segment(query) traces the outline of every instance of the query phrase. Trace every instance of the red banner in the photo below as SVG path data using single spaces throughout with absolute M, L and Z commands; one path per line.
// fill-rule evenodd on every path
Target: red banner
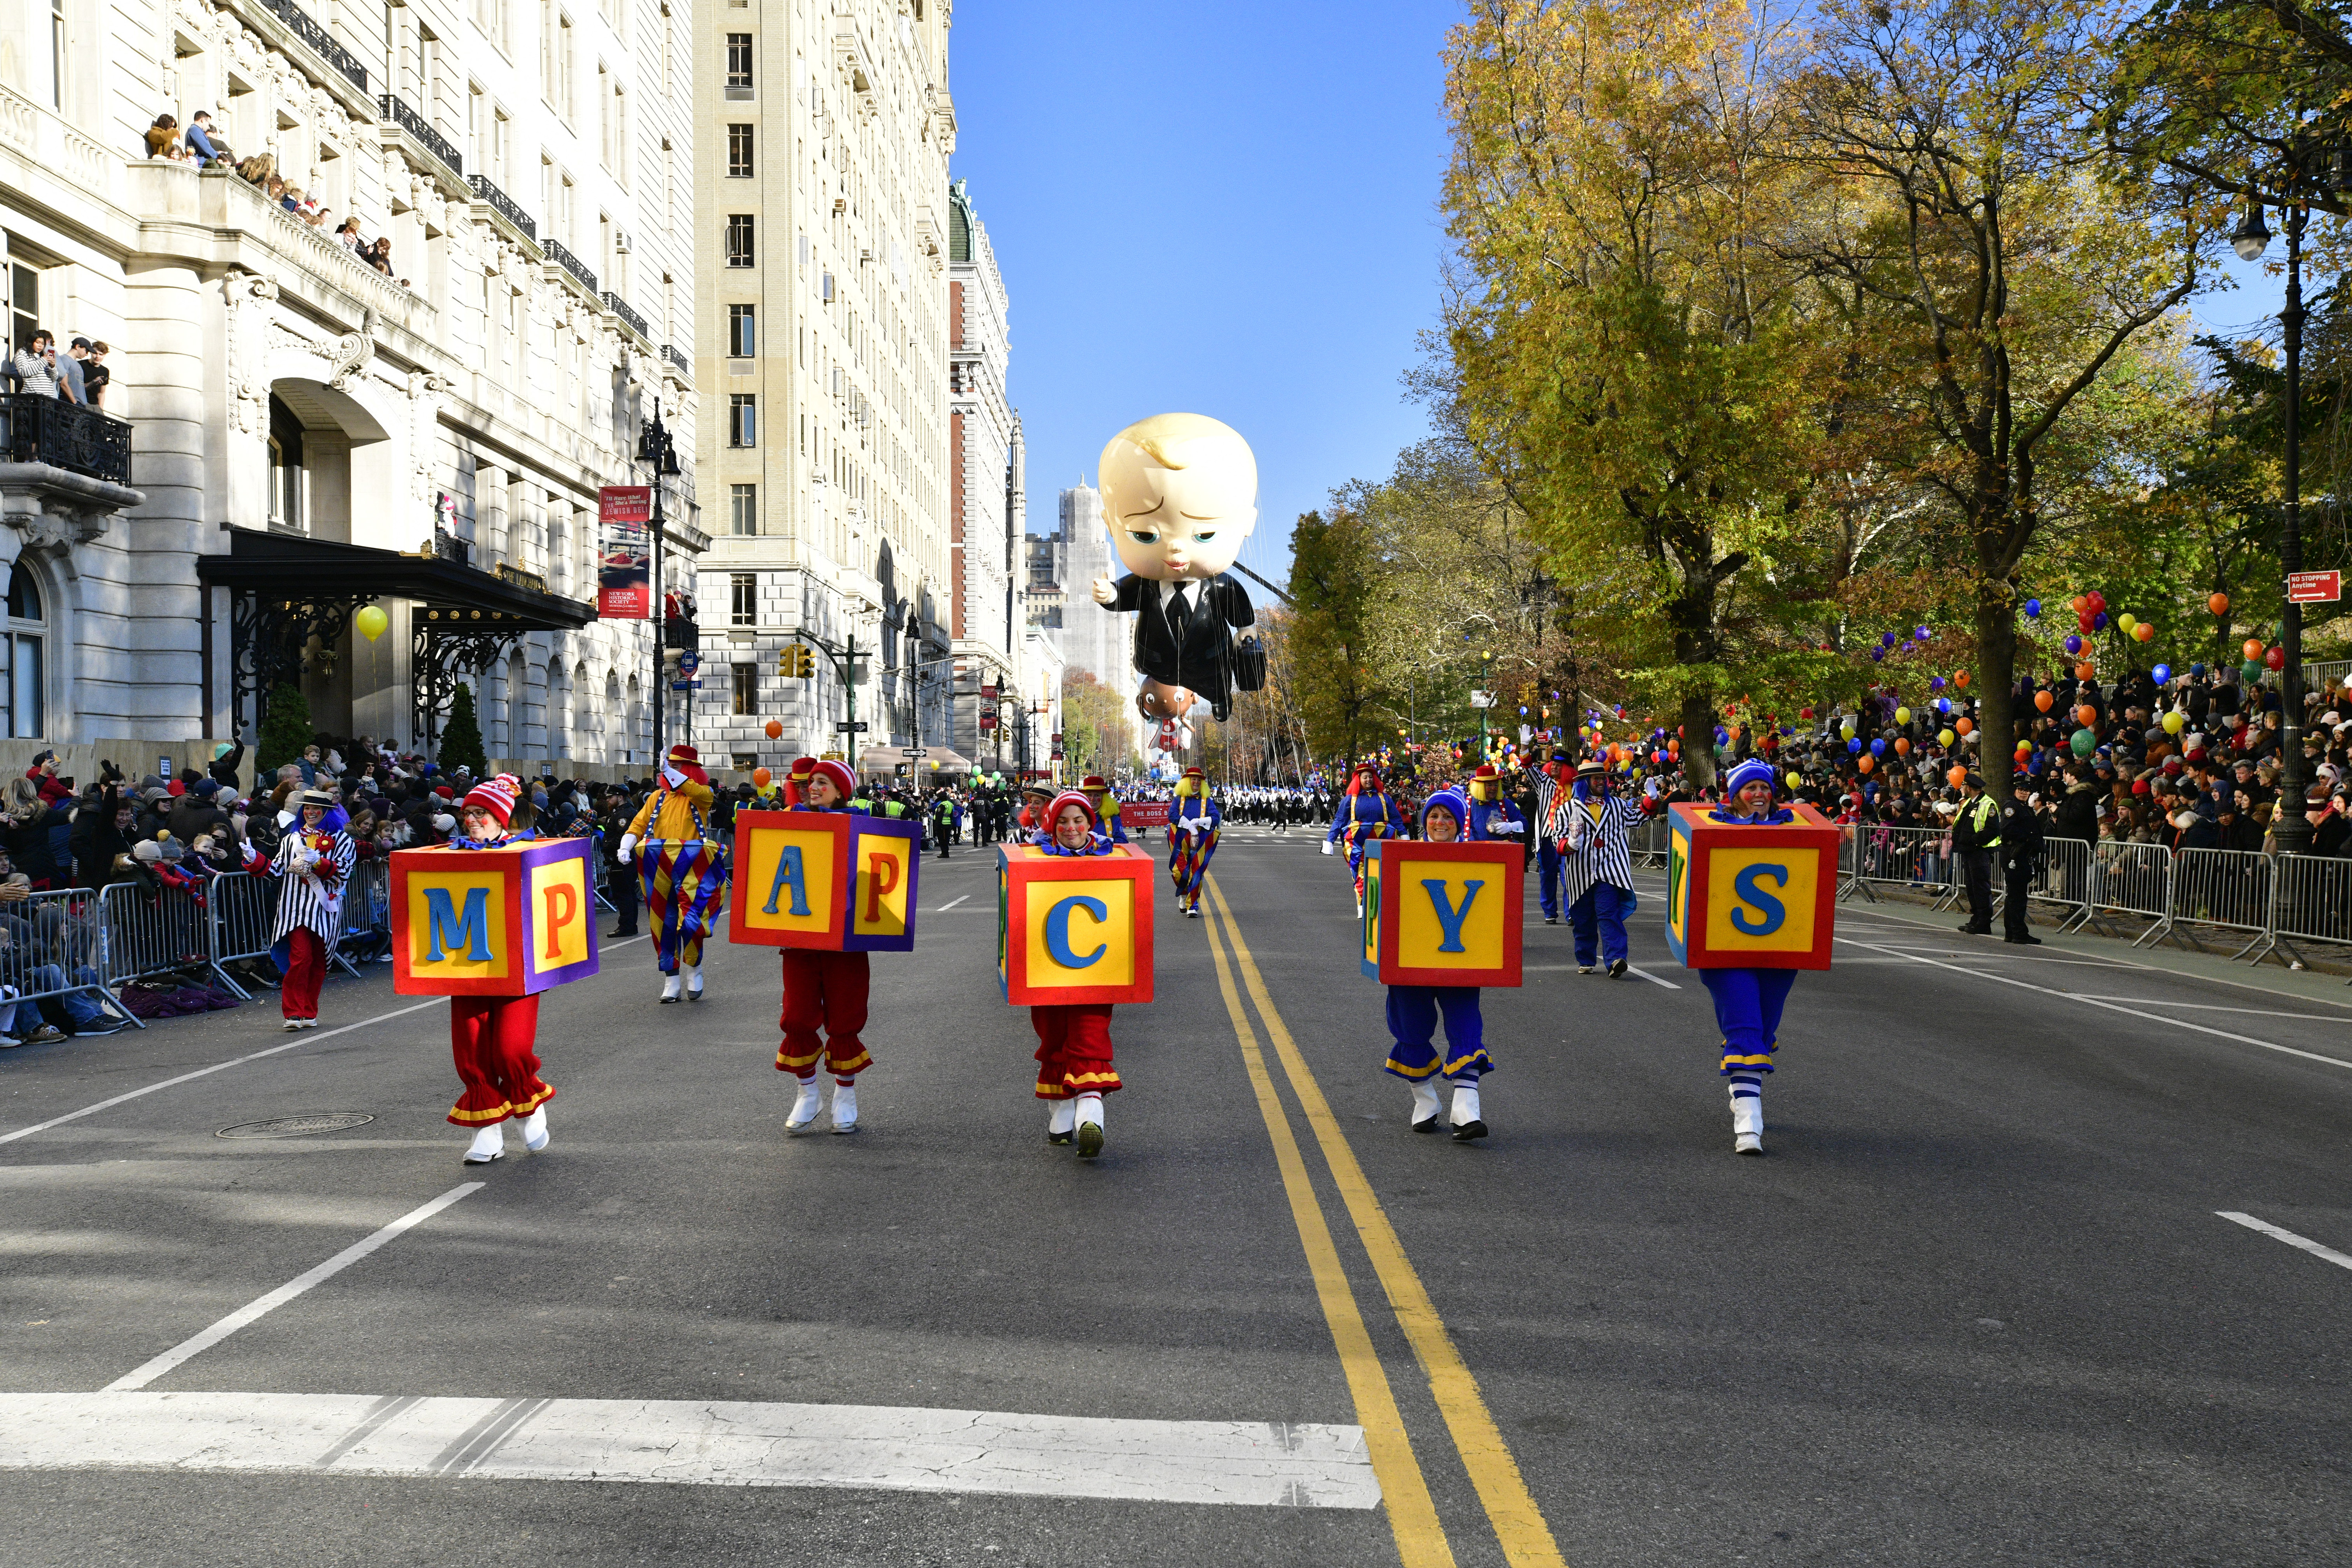
M 1145 829 L 1166 826 L 1170 818 L 1171 803 L 1165 800 L 1123 802 L 1119 806 L 1120 820 L 1131 829 Z
M 652 491 L 648 486 L 614 486 L 599 489 L 599 526 L 598 615 L 604 618 L 650 618 L 653 611 L 650 581 L 650 532 Z

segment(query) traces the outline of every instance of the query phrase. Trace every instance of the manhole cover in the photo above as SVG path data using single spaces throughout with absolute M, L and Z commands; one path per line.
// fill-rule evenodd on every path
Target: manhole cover
M 372 1114 L 351 1112 L 333 1112 L 299 1115 L 234 1125 L 218 1131 L 215 1136 L 225 1139 L 258 1140 L 296 1138 L 349 1130 L 370 1123 L 375 1119 Z

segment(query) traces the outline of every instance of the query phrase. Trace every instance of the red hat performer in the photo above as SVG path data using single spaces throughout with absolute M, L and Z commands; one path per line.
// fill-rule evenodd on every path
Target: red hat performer
M 504 1126 L 509 1120 L 520 1119 L 525 1147 L 535 1152 L 546 1149 L 550 1139 L 545 1105 L 556 1091 L 541 1079 L 535 1044 L 539 994 L 518 996 L 453 995 L 449 998 L 453 1061 L 465 1090 L 446 1119 L 454 1124 L 476 1130 L 464 1161 L 468 1165 L 486 1164 L 504 1157 Z M 459 806 L 460 826 L 450 846 L 460 850 L 492 849 L 535 837 L 530 831 L 510 831 L 511 820 L 524 790 L 513 774 L 499 774 L 473 785 Z
M 699 1002 L 704 994 L 701 961 L 703 942 L 721 913 L 728 871 L 712 818 L 713 790 L 694 746 L 673 746 L 661 772 L 659 787 L 633 819 L 619 843 L 620 860 L 636 865 L 654 937 L 657 966 L 665 976 L 661 1003 L 686 1001 Z
M 1109 1032 L 1113 1004 L 1033 1005 L 1032 1022 L 1039 1039 L 1035 1095 L 1049 1104 L 1048 1143 L 1076 1146 L 1080 1158 L 1094 1159 L 1104 1147 L 1103 1096 L 1120 1089 Z M 1063 856 L 1108 856 L 1113 843 L 1097 830 L 1098 817 L 1084 792 L 1066 790 L 1051 800 L 1045 811 L 1042 847 L 1048 854 Z
M 1222 807 L 1209 795 L 1206 776 L 1202 767 L 1188 767 L 1177 786 L 1168 826 L 1171 853 L 1169 866 L 1177 900 L 1188 918 L 1199 919 L 1199 899 L 1210 861 L 1214 853 L 1223 819 Z
M 799 1079 L 798 1098 L 787 1119 L 786 1132 L 796 1135 L 814 1130 L 820 1109 L 819 1062 L 833 1075 L 832 1132 L 846 1135 L 857 1131 L 856 1078 L 873 1062 L 860 1037 L 868 1017 L 870 969 L 867 952 L 782 949 L 782 1000 L 780 1022 L 782 1037 L 775 1059 L 776 1069 L 792 1073 Z M 801 757 L 792 765 L 786 787 L 787 810 L 816 812 L 860 812 L 848 802 L 856 780 L 849 768 L 838 760 Z
M 270 954 L 284 977 L 280 994 L 284 1030 L 290 1032 L 317 1027 L 319 999 L 329 960 L 341 935 L 343 892 L 356 859 L 356 847 L 339 823 L 330 826 L 328 820 L 338 805 L 335 795 L 314 787 L 289 797 L 290 813 L 281 815 L 282 836 L 275 854 L 264 857 L 248 842 L 242 846 L 242 859 L 247 868 L 281 882 Z

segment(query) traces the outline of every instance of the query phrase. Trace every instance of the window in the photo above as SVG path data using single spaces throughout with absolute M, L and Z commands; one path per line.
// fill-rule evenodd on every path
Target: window
M 44 605 L 27 563 L 21 561 L 12 569 L 6 598 L 6 632 L 0 636 L 0 651 L 6 658 L 5 685 L 0 685 L 0 701 L 6 710 L 0 714 L 0 731 L 13 738 L 36 738 L 45 735 L 44 636 L 46 630 Z
M 726 63 L 725 99 L 730 101 L 749 101 L 753 95 L 751 34 L 747 33 L 728 33 L 726 37 Z
M 757 446 L 757 396 L 751 394 L 734 394 L 730 396 L 729 445 L 733 447 L 747 448 Z
M 728 354 L 731 357 L 747 358 L 756 355 L 756 327 L 755 306 L 748 304 L 730 304 L 728 308 Z
M 5 271 L 9 289 L 6 349 L 12 351 L 27 349 L 34 332 L 39 325 L 38 295 L 38 274 L 30 267 L 11 264 Z
M 737 536 L 755 536 L 758 532 L 757 485 L 753 483 L 735 483 L 730 486 L 730 532 Z
M 750 573 L 730 574 L 730 625 L 737 626 L 752 626 L 757 625 L 757 574 Z
M 53 64 L 52 85 L 53 107 L 61 111 L 66 108 L 64 103 L 68 47 L 67 0 L 51 0 L 51 32 Z
M 754 216 L 749 214 L 733 214 L 728 216 L 726 232 L 726 247 L 727 265 L 730 268 L 750 268 L 755 265 Z
M 753 127 L 747 123 L 730 123 L 728 127 L 728 175 L 731 178 L 751 178 L 754 173 L 753 157 Z
M 754 664 L 736 664 L 731 666 L 732 683 L 732 713 L 737 716 L 756 716 L 758 710 L 758 666 Z

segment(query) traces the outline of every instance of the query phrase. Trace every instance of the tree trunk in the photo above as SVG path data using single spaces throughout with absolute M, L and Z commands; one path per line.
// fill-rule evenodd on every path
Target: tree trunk
M 1976 627 L 1979 651 L 1975 677 L 1979 689 L 1979 771 L 1996 803 L 2004 808 L 2009 805 L 2015 763 L 2015 700 L 2016 634 L 2014 596 L 2005 580 L 1989 576 L 1980 580 L 1976 608 Z
M 1695 793 L 1715 783 L 1717 775 L 1714 749 L 1715 713 L 1712 692 L 1686 692 L 1681 703 L 1681 761 L 1687 784 Z

